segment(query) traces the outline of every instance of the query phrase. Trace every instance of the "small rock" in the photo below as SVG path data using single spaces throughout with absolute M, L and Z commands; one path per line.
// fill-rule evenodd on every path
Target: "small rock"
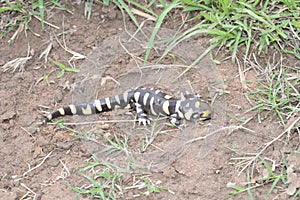
M 60 163 L 59 159 L 56 157 L 51 157 L 47 160 L 47 164 L 52 167 L 57 167 Z
M 12 119 L 15 115 L 16 117 L 16 114 L 14 110 L 11 110 L 7 111 L 3 114 L 0 116 L 0 121 L 3 122 L 3 121 Z
M 72 147 L 73 143 L 71 142 L 57 142 L 56 144 L 57 148 L 63 149 L 64 150 L 68 150 Z
M 110 125 L 108 124 L 104 124 L 99 127 L 103 130 L 107 130 L 110 129 Z

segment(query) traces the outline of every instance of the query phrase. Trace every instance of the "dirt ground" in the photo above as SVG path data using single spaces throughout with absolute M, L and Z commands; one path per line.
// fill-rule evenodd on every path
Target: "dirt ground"
M 116 92 L 114 80 L 122 82 L 123 75 L 130 70 L 129 66 L 138 65 L 130 54 L 123 54 L 113 57 L 118 52 L 107 44 L 103 44 L 106 39 L 123 34 L 130 30 L 135 30 L 134 25 L 126 18 L 126 30 L 122 16 L 117 8 L 113 9 L 105 7 L 94 9 L 91 20 L 87 20 L 83 14 L 83 5 L 68 4 L 74 11 L 74 15 L 54 8 L 46 19 L 60 28 L 59 30 L 46 26 L 45 30 L 41 31 L 40 23 L 33 19 L 30 23 L 32 30 L 23 31 L 12 45 L 8 45 L 5 39 L 1 41 L 1 47 L 0 66 L 16 58 L 31 56 L 24 66 L 24 72 L 0 71 L 0 121 L 0 161 L 0 199 L 89 199 L 89 196 L 80 196 L 66 186 L 68 184 L 79 187 L 86 184 L 84 179 L 76 173 L 99 147 L 95 143 L 76 138 L 72 132 L 52 125 L 39 126 L 46 113 L 74 101 L 85 100 L 108 96 Z M 209 128 L 200 128 L 214 125 L 218 128 L 232 126 L 232 128 L 217 133 L 206 141 L 202 140 L 194 141 L 177 156 L 173 159 L 164 158 L 156 161 L 164 164 L 157 170 L 149 170 L 153 182 L 159 181 L 161 185 L 166 186 L 169 190 L 151 194 L 148 196 L 140 195 L 141 191 L 135 188 L 126 190 L 120 199 L 249 199 L 247 192 L 241 194 L 235 197 L 228 194 L 233 191 L 226 186 L 233 184 L 246 187 L 246 170 L 239 174 L 241 169 L 232 158 L 240 157 L 246 153 L 258 151 L 262 145 L 278 135 L 284 130 L 277 122 L 266 120 L 262 123 L 258 123 L 254 112 L 243 113 L 252 106 L 244 95 L 245 91 L 242 86 L 237 65 L 225 60 L 221 65 L 214 66 L 217 71 L 220 80 L 227 80 L 222 87 L 226 92 L 217 97 L 217 102 L 222 103 L 215 107 L 215 114 L 212 120 L 204 122 L 202 126 L 193 132 L 193 138 L 209 134 Z M 206 78 L 217 74 L 201 74 L 201 69 L 195 68 L 184 75 L 183 83 L 192 86 L 196 92 L 203 93 L 205 98 L 213 99 L 218 87 Z M 51 61 L 58 61 L 70 67 L 69 62 L 77 68 L 88 65 L 92 58 L 98 59 L 98 64 L 106 60 L 105 69 L 89 67 L 81 69 L 80 73 L 71 73 L 67 72 L 60 78 L 56 78 L 60 71 Z M 98 78 L 105 80 L 102 84 L 94 85 L 91 89 L 97 89 L 97 93 L 85 90 L 90 96 L 83 95 L 79 97 L 76 88 L 79 82 L 88 76 L 97 75 L 99 70 Z M 253 194 L 255 199 L 286 199 L 285 188 L 277 187 L 270 196 L 266 195 L 270 187 L 258 187 Z M 126 125 L 115 123 L 103 123 L 98 130 L 98 135 L 94 139 L 103 143 L 105 134 L 125 130 Z M 279 161 L 281 156 L 280 146 L 272 145 L 264 153 L 264 157 Z M 177 19 L 168 19 L 163 27 L 176 31 L 181 24 L 181 17 Z M 246 119 L 253 117 L 251 121 L 244 126 L 250 130 L 242 129 L 233 129 L 240 124 L 229 116 L 234 116 Z M 181 86 L 161 83 L 160 87 L 178 96 L 177 88 Z M 169 142 L 168 136 L 158 136 L 154 144 L 162 148 Z M 253 171 L 253 177 L 261 177 L 264 172 L 262 164 L 257 164 Z M 118 119 L 118 113 L 105 113 L 95 119 Z M 247 81 L 255 81 L 256 72 L 251 69 L 245 72 Z M 53 45 L 46 62 L 45 57 L 39 58 L 49 44 Z M 70 61 L 73 56 L 72 52 L 76 52 L 90 59 L 77 59 L 79 55 Z M 124 181 L 127 188 L 135 184 L 131 177 Z M 170 57 L 162 61 L 165 65 L 176 64 Z M 199 36 L 194 42 L 207 42 L 208 38 Z M 49 76 L 48 83 L 42 78 L 53 69 L 57 69 Z M 150 28 L 154 26 L 153 22 L 147 21 L 143 28 Z M 150 156 L 156 151 L 152 146 L 145 155 Z M 154 52 L 149 59 L 149 63 L 158 58 Z M 131 140 L 129 145 L 134 148 L 138 148 L 135 142 Z M 139 51 L 133 48 L 132 52 L 139 57 Z M 73 122 L 73 118 L 68 117 L 65 122 Z M 89 121 L 89 118 L 80 118 L 79 121 Z M 209 148 L 203 148 L 205 142 L 209 144 Z M 38 38 L 33 32 L 40 34 Z M 67 48 L 62 48 L 65 43 Z M 123 79 L 124 84 L 128 79 Z M 128 82 L 134 82 L 133 78 Z M 182 68 L 177 71 L 182 72 Z M 168 80 L 173 79 L 164 77 Z

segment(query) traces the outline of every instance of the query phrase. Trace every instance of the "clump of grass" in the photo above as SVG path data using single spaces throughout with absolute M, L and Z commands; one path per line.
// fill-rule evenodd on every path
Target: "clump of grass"
M 63 64 L 57 61 L 52 61 L 53 64 L 57 66 L 62 70 L 60 72 L 57 76 L 57 78 L 61 78 L 65 73 L 66 72 L 72 72 L 77 73 L 81 71 L 78 69 L 67 67 Z
M 268 83 L 258 82 L 259 88 L 253 91 L 249 92 L 250 98 L 254 99 L 258 103 L 256 105 L 246 111 L 247 112 L 257 110 L 258 121 L 260 122 L 265 119 L 272 115 L 272 117 L 277 116 L 282 124 L 283 125 L 285 124 L 287 119 L 288 119 L 294 114 L 300 112 L 300 107 L 299 103 L 300 95 L 300 78 L 296 76 L 291 70 L 281 67 L 280 71 L 275 71 L 271 77 Z
M 147 190 L 146 192 L 141 192 L 142 195 L 146 195 L 147 196 L 151 194 L 152 193 L 159 193 L 161 191 L 165 191 L 169 189 L 165 186 L 158 185 L 160 184 L 160 181 L 156 182 L 158 183 L 154 183 L 147 177 L 143 177 L 141 178 L 144 183 L 145 183 Z
M 280 189 L 290 196 L 292 200 L 298 199 L 300 192 L 300 182 L 297 173 L 299 169 L 299 153 L 298 149 L 293 150 L 285 153 L 281 150 L 281 156 L 280 160 L 274 159 L 274 155 L 272 155 L 272 160 L 266 157 L 262 157 L 262 155 L 271 145 L 275 146 L 275 142 L 279 141 L 284 136 L 286 136 L 286 141 L 284 145 L 285 150 L 291 148 L 286 148 L 291 142 L 290 138 L 292 133 L 299 134 L 299 130 L 298 125 L 300 118 L 296 118 L 294 117 L 289 123 L 284 131 L 276 137 L 270 141 L 264 144 L 261 150 L 257 153 L 240 153 L 234 150 L 234 152 L 243 156 L 230 159 L 237 161 L 234 165 L 240 169 L 239 175 L 246 169 L 252 165 L 251 175 L 248 169 L 247 174 L 247 187 L 238 186 L 234 183 L 228 184 L 228 187 L 234 190 L 230 195 L 237 195 L 243 193 L 247 191 L 250 199 L 254 199 L 252 195 L 252 192 L 255 188 L 267 186 L 271 184 L 270 188 L 266 194 L 267 197 L 271 195 L 275 188 Z M 256 173 L 254 173 L 254 171 L 259 172 L 258 178 Z M 255 162 L 256 159 L 260 159 L 261 161 Z M 265 167 L 262 170 L 260 166 Z M 272 164 L 270 167 L 270 161 Z M 283 147 L 279 147 L 280 149 Z
M 124 172 L 129 171 L 109 163 L 101 162 L 95 157 L 93 157 L 93 161 L 87 162 L 85 167 L 81 168 L 78 173 L 82 175 L 89 183 L 88 185 L 79 187 L 68 185 L 72 190 L 82 195 L 87 195 L 99 199 L 117 199 L 123 196 L 122 187 L 123 182 L 122 179 Z
M 256 163 L 263 165 L 268 175 L 264 175 L 264 177 L 258 178 L 260 177 L 253 178 L 250 174 L 249 169 L 247 172 L 247 186 L 243 187 L 236 185 L 227 186 L 235 191 L 230 192 L 230 196 L 236 196 L 242 193 L 248 192 L 249 199 L 254 199 L 253 194 L 252 196 L 252 191 L 259 187 L 270 186 L 270 188 L 265 195 L 267 199 L 271 195 L 275 188 L 280 188 L 288 194 L 291 198 L 293 200 L 298 198 L 300 193 L 300 188 L 294 188 L 293 193 L 289 193 L 289 188 L 298 186 L 293 185 L 298 179 L 292 179 L 291 177 L 293 165 L 289 165 L 288 161 L 285 158 L 285 156 L 282 152 L 281 165 L 274 166 L 274 162 L 271 167 L 265 158 L 259 157 L 262 163 Z
M 100 153 L 105 153 L 107 156 L 112 155 L 116 156 L 120 154 L 120 153 L 124 153 L 124 157 L 125 156 L 129 157 L 130 155 L 130 151 L 129 153 L 128 147 L 129 137 L 125 135 L 125 136 L 124 140 L 120 139 L 116 133 L 115 132 L 113 138 L 108 138 L 110 137 L 106 135 L 104 136 L 108 143 L 104 149 L 100 151 L 102 152 Z
M 82 175 L 89 183 L 81 186 L 76 186 L 68 185 L 68 187 L 77 193 L 81 195 L 86 195 L 93 198 L 98 199 L 102 199 L 113 200 L 117 199 L 124 198 L 126 191 L 134 189 L 143 190 L 143 191 L 136 194 L 135 196 L 145 195 L 148 196 L 154 193 L 158 193 L 162 191 L 168 190 L 168 188 L 160 185 L 162 183 L 159 181 L 153 183 L 149 175 L 146 176 L 142 174 L 138 175 L 131 170 L 123 168 L 115 164 L 103 161 L 99 161 L 96 156 L 92 156 L 92 161 L 86 162 L 86 165 L 79 170 L 78 174 Z M 123 177 L 125 176 L 127 177 L 132 176 L 133 180 L 135 180 L 134 185 L 125 187 Z M 128 177 L 127 181 L 128 183 Z
M 148 4 L 142 4 L 136 1 L 130 0 L 125 3 L 123 0 L 104 0 L 102 1 L 103 5 L 107 6 L 111 3 L 115 4 L 118 7 L 122 14 L 123 18 L 125 18 L 125 13 L 129 16 L 132 21 L 136 26 L 139 30 L 142 26 L 142 23 L 139 23 L 136 17 L 134 16 L 139 15 L 144 17 L 147 16 L 149 21 L 150 20 L 155 20 L 155 26 L 149 39 L 147 48 L 144 60 L 144 63 L 146 63 L 149 57 L 152 47 L 153 49 L 155 39 L 157 34 L 161 27 L 165 18 L 173 9 L 178 7 L 179 5 L 179 0 L 176 0 L 170 3 L 168 3 L 163 0 L 161 0 L 157 2 L 153 1 L 149 1 Z M 163 9 L 160 14 L 157 14 L 151 10 L 152 7 L 155 7 L 159 4 Z M 91 15 L 91 11 L 92 3 L 90 3 L 89 6 L 89 11 L 87 15 L 88 20 L 89 19 Z M 125 26 L 126 28 L 126 24 L 124 24 Z
M 245 192 L 249 193 L 248 194 L 250 199 L 254 199 L 251 191 L 259 187 L 262 187 L 268 184 L 272 183 L 272 184 L 266 196 L 269 196 L 275 188 L 279 183 L 280 180 L 287 188 L 286 180 L 287 174 L 283 171 L 282 171 L 277 175 L 275 174 L 271 168 L 271 166 L 262 158 L 260 158 L 263 164 L 269 175 L 269 176 L 262 178 L 256 178 L 255 180 L 251 180 L 250 172 L 248 170 L 247 173 L 247 186 L 245 187 L 243 187 L 235 185 L 231 185 L 228 187 L 234 190 L 233 192 L 230 192 L 230 195 L 235 196 Z
M 248 1 L 215 1 L 199 0 L 195 1 L 187 0 L 180 1 L 184 7 L 184 11 L 188 13 L 199 13 L 190 20 L 198 23 L 187 30 L 179 36 L 175 38 L 168 48 L 164 55 L 181 41 L 198 34 L 204 33 L 213 36 L 210 40 L 212 49 L 217 47 L 219 48 L 224 47 L 231 52 L 232 61 L 235 61 L 239 49 L 245 49 L 243 58 L 247 58 L 253 53 L 260 55 L 267 55 L 270 48 L 275 47 L 279 51 L 291 54 L 300 59 L 299 35 L 300 33 L 300 21 L 299 23 L 300 14 L 299 10 L 300 4 L 296 1 L 279 0 L 273 1 L 258 1 L 254 0 Z
M 13 36 L 8 40 L 8 44 L 12 43 L 19 33 L 25 28 L 31 30 L 30 25 L 29 27 L 29 22 L 34 18 L 40 21 L 42 29 L 43 31 L 46 24 L 57 29 L 60 28 L 50 23 L 45 20 L 45 8 L 53 6 L 70 12 L 70 10 L 57 0 L 45 1 L 41 0 L 31 1 L 13 1 L 7 0 L 1 4 L 0 13 L 2 18 L 0 26 L 0 40 L 9 33 L 14 32 Z M 40 34 L 33 33 L 38 36 Z

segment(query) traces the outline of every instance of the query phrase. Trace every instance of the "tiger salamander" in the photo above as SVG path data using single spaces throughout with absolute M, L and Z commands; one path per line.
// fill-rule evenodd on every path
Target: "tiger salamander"
M 151 114 L 155 116 L 161 115 L 164 116 L 169 116 L 171 123 L 177 127 L 181 127 L 181 121 L 184 119 L 190 121 L 206 120 L 211 118 L 212 111 L 209 104 L 201 100 L 196 96 L 185 92 L 181 92 L 181 98 L 177 99 L 159 90 L 153 89 L 154 88 L 137 87 L 137 88 L 130 90 L 118 95 L 97 100 L 90 102 L 73 105 L 69 105 L 58 109 L 50 114 L 44 119 L 43 124 L 45 124 L 56 118 L 67 115 L 88 115 L 110 111 L 119 108 L 123 109 L 128 108 L 134 109 L 136 111 L 137 121 L 144 125 L 151 124 L 147 114 Z

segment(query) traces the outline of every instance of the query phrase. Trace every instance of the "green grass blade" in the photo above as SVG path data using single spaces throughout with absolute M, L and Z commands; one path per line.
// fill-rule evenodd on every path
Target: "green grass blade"
M 45 18 L 44 13 L 44 1 L 42 0 L 38 0 L 39 8 L 39 12 L 41 20 L 42 30 L 44 30 L 44 23 L 45 25 L 44 16 Z
M 240 41 L 241 35 L 242 35 L 242 31 L 239 31 L 236 37 L 235 42 L 233 48 L 232 58 L 232 62 L 235 62 L 237 51 Z
M 89 191 L 84 189 L 75 187 L 71 185 L 67 184 L 68 187 L 75 192 L 77 192 L 79 194 L 89 194 Z
M 236 190 L 234 192 L 230 192 L 231 195 L 236 195 L 246 191 L 246 189 L 242 187 L 234 185 L 230 186 L 229 188 Z
M 133 0 L 128 0 L 128 2 L 129 2 L 133 5 L 150 14 L 153 16 L 157 17 L 157 14 L 151 10 L 137 2 Z
M 190 0 L 181 0 L 182 3 L 188 5 L 187 8 L 185 5 L 184 10 L 184 11 L 195 10 L 205 10 L 211 13 L 213 13 L 213 9 L 212 8 L 207 6 L 200 3 L 196 3 Z
M 87 20 L 90 20 L 92 11 L 93 1 L 94 0 L 89 0 L 88 7 Z
M 163 59 L 170 51 L 180 43 L 185 40 L 186 40 L 191 37 L 195 35 L 203 33 L 207 33 L 208 31 L 207 26 L 205 25 L 198 25 L 186 31 L 181 35 L 176 37 L 177 38 L 173 38 L 173 41 L 169 44 L 160 58 L 159 61 Z
M 133 13 L 132 13 L 130 9 L 127 5 L 123 0 L 119 0 L 115 1 L 116 5 L 118 5 L 122 12 L 123 8 L 127 13 L 136 26 L 139 27 L 139 24 Z
M 299 199 L 297 197 L 299 196 L 300 192 L 300 187 L 293 196 L 292 199 L 293 200 Z
M 176 0 L 172 2 L 172 3 L 165 7 L 165 8 L 162 12 L 158 17 L 153 31 L 151 35 L 148 43 L 148 47 L 145 56 L 144 63 L 146 63 L 149 57 L 151 50 L 154 45 L 154 40 L 161 26 L 164 19 L 169 12 L 178 5 L 178 0 Z
M 57 61 L 53 61 L 51 62 L 62 69 L 62 70 L 70 72 L 74 72 L 77 73 L 81 71 L 78 69 L 67 67 L 63 64 Z
M 263 158 L 259 157 L 265 167 L 270 175 L 272 176 L 276 176 L 275 175 L 272 170 L 270 166 L 268 164 Z
M 274 183 L 273 181 L 272 185 L 267 194 L 268 197 L 272 192 L 276 186 L 279 180 L 281 180 L 281 177 L 277 177 L 276 179 L 275 177 Z
M 182 76 L 190 70 L 191 70 L 193 66 L 197 65 L 197 63 L 199 63 L 211 50 L 210 46 L 209 48 L 206 49 L 193 63 L 189 66 L 178 76 L 177 76 L 175 80 L 176 80 Z
M 7 7 L 1 7 L 0 9 L 0 13 L 7 12 L 8 11 L 12 11 L 21 12 L 21 7 L 18 5 L 13 5 L 15 6 Z
M 244 123 L 248 120 L 241 118 L 240 118 L 230 114 L 227 114 L 227 116 L 239 122 Z
M 64 75 L 65 71 L 66 70 L 61 70 L 59 74 L 58 73 L 57 78 L 60 78 Z
M 71 9 L 70 9 L 62 4 L 57 0 L 52 0 L 51 3 L 57 7 L 62 9 L 71 13 Z
M 247 180 L 248 184 L 246 185 L 248 185 L 247 192 L 249 196 L 250 200 L 254 200 L 254 199 L 253 195 L 251 191 L 252 187 L 251 186 L 250 173 L 248 169 L 247 174 Z

